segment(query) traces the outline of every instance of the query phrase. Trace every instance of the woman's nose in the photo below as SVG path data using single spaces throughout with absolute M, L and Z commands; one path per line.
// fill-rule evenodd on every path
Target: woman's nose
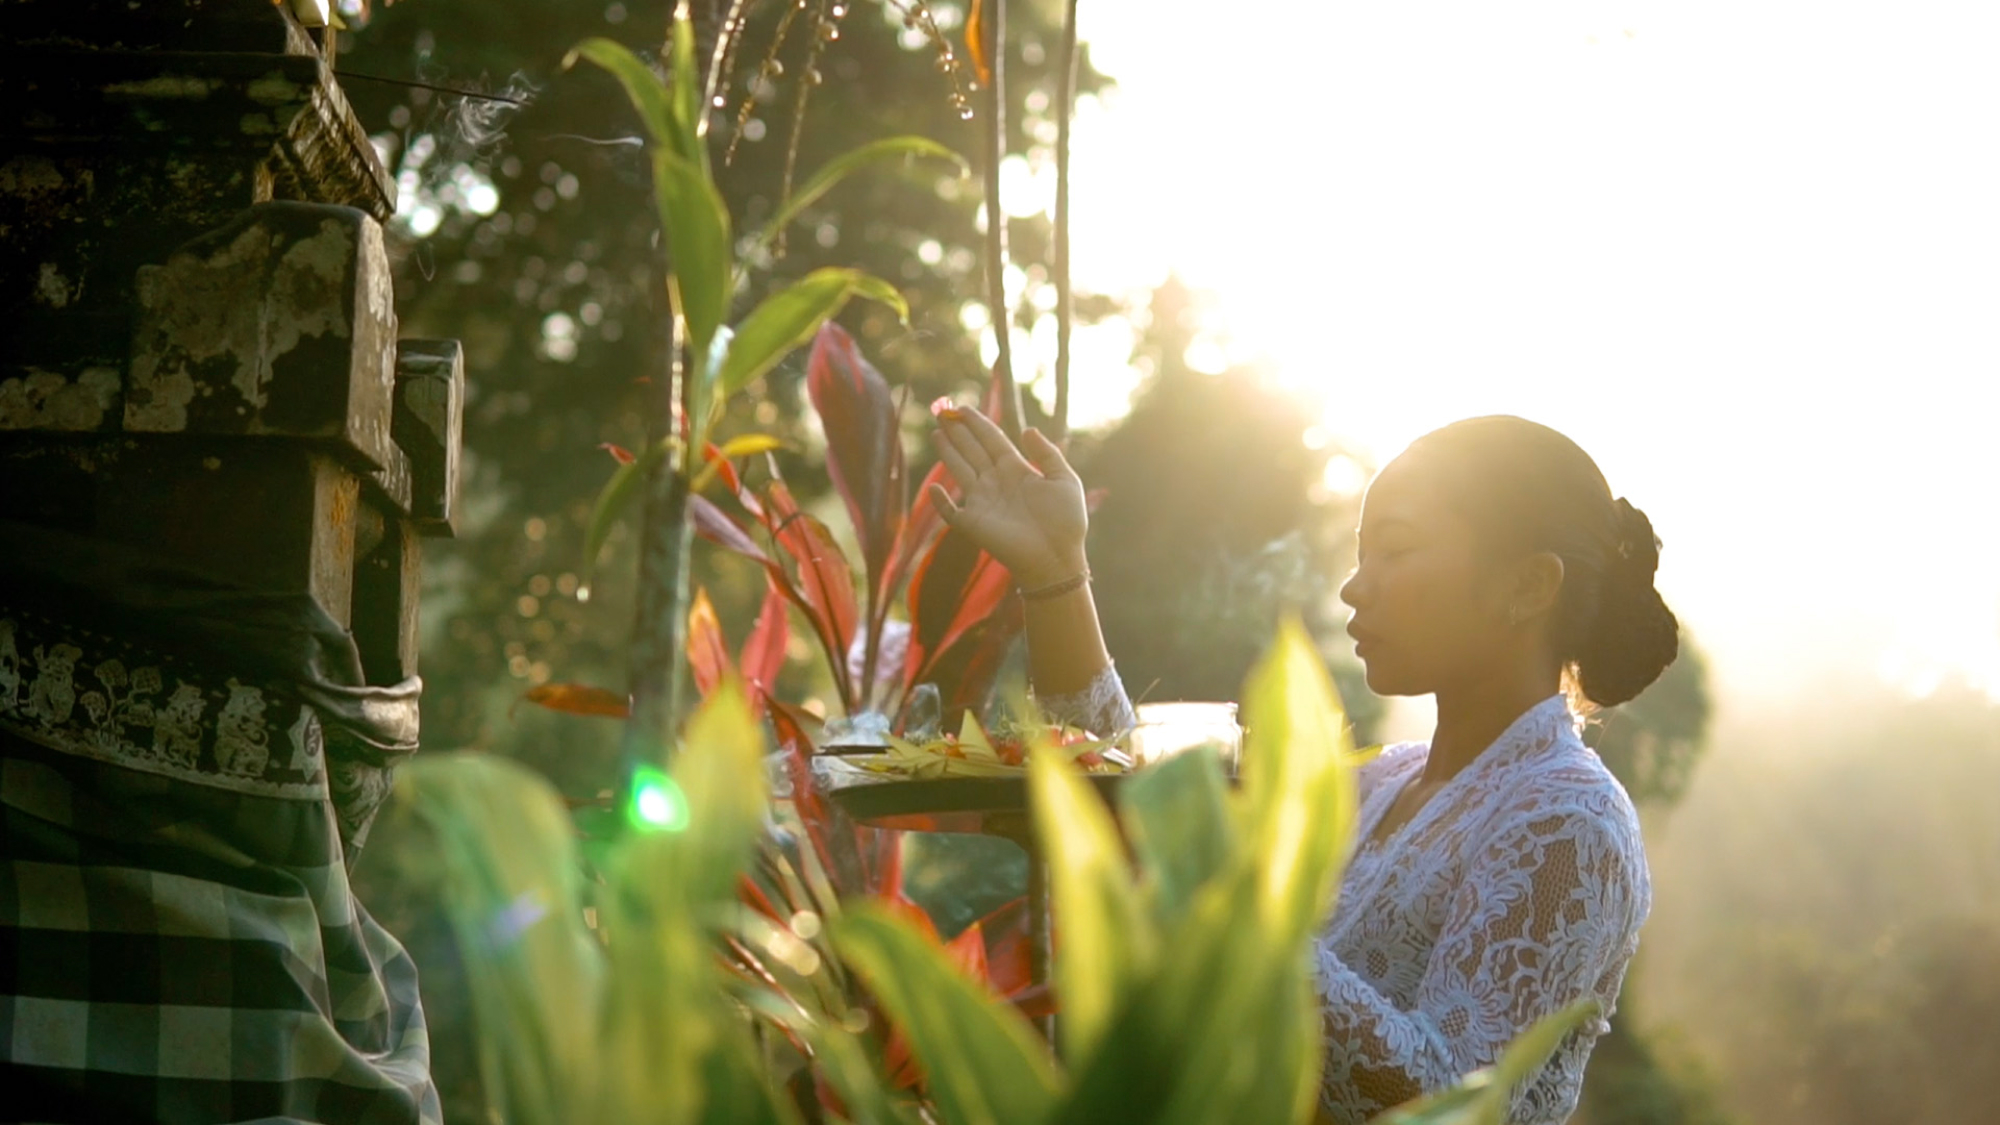
M 1366 591 L 1363 585 L 1363 571 L 1358 567 L 1342 585 L 1339 592 L 1340 600 L 1351 608 L 1359 608 L 1365 597 Z

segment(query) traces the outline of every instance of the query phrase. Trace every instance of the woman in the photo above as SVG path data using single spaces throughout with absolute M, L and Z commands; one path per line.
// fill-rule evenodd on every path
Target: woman
M 1360 769 L 1359 845 L 1344 877 L 1338 906 L 1314 948 L 1325 1039 L 1323 1118 L 1355 1123 L 1494 1061 L 1507 1043 L 1538 1019 L 1588 995 L 1610 1011 L 1651 899 L 1637 816 L 1626 792 L 1578 737 L 1578 708 L 1624 703 L 1653 681 L 1677 655 L 1677 622 L 1652 586 L 1659 546 L 1645 515 L 1612 493 L 1592 459 L 1559 432 L 1515 417 L 1461 421 L 1419 439 L 1373 481 L 1363 507 L 1358 568 L 1341 590 L 1370 689 L 1385 695 L 1436 695 L 1437 725 L 1431 742 L 1393 745 Z M 938 488 L 930 496 L 947 520 L 1011 568 L 1025 601 L 1031 678 L 1046 709 L 1096 731 L 1123 729 L 1133 717 L 1097 625 L 1084 552 L 1086 521 L 1082 487 L 1058 449 L 1031 429 L 1018 450 L 990 421 L 971 411 L 945 411 L 937 440 L 963 496 L 956 504 Z M 1546 1067 L 1516 1091 L 1510 1120 L 1527 1125 L 1564 1121 L 1575 1108 L 1590 1045 L 1609 1027 L 1602 1020 L 1569 1037 Z

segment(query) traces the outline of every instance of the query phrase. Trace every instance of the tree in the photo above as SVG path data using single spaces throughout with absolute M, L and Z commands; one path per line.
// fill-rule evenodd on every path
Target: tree
M 1185 355 L 1197 339 L 1196 296 L 1171 279 L 1152 296 L 1149 324 L 1134 360 L 1151 373 L 1129 416 L 1102 436 L 1079 447 L 1080 471 L 1089 486 L 1105 493 L 1091 526 L 1094 584 L 1108 645 L 1135 700 L 1234 699 L 1280 615 L 1297 610 L 1337 675 L 1350 712 L 1365 734 L 1380 715 L 1381 702 L 1368 693 L 1347 650 L 1335 592 L 1352 562 L 1351 545 L 1359 498 L 1326 489 L 1327 464 L 1341 452 L 1319 437 L 1315 403 L 1271 386 L 1251 369 L 1208 374 L 1190 368 Z

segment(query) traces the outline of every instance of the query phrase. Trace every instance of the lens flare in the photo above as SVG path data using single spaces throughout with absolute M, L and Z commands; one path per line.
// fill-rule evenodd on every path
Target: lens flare
M 684 794 L 672 777 L 657 769 L 641 768 L 634 773 L 629 802 L 629 817 L 635 827 L 642 830 L 679 832 L 688 826 L 690 811 Z

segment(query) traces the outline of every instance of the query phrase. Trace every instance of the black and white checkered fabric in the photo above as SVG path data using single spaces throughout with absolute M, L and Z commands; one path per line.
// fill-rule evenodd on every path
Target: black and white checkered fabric
M 400 945 L 359 907 L 349 887 L 337 791 L 383 789 L 386 773 L 330 756 L 314 709 L 271 684 L 250 683 L 0 606 L 0 1120 L 92 1123 L 288 1121 L 372 1125 L 416 1125 L 440 1121 L 414 967 Z

